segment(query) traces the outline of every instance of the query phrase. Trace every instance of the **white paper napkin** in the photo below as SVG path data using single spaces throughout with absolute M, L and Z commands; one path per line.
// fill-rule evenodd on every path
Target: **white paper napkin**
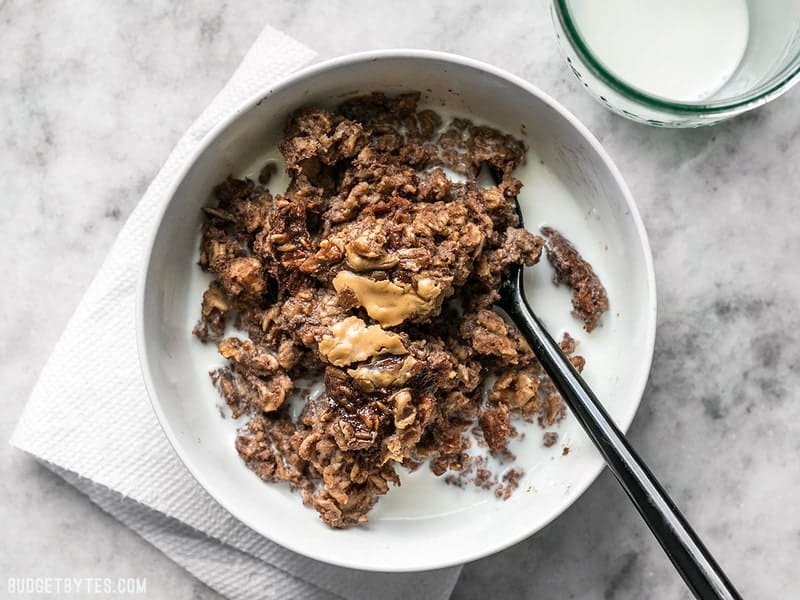
M 214 589 L 231 598 L 352 599 L 447 599 L 456 583 L 461 567 L 414 574 L 371 573 L 334 567 L 295 554 L 257 534 L 233 518 L 197 484 L 174 453 L 151 410 L 139 368 L 135 336 L 135 293 L 145 245 L 169 189 L 201 139 L 233 106 L 256 93 L 266 82 L 280 79 L 316 58 L 313 51 L 268 26 L 260 35 L 228 83 L 183 136 L 129 218 L 47 362 L 10 442 L 37 458 L 103 508 Z

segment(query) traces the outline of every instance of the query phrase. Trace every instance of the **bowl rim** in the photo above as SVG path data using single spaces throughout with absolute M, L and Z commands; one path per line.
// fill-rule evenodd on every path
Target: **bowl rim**
M 532 529 L 521 528 L 520 532 L 492 545 L 470 553 L 447 553 L 442 559 L 420 565 L 358 563 L 343 559 L 335 554 L 312 551 L 295 543 L 294 539 L 274 539 L 261 527 L 232 510 L 219 498 L 214 486 L 187 454 L 164 411 L 150 370 L 145 332 L 145 299 L 153 249 L 167 210 L 192 167 L 217 137 L 237 119 L 276 91 L 296 85 L 323 72 L 358 63 L 388 59 L 418 59 L 455 64 L 483 72 L 511 83 L 545 103 L 576 130 L 602 161 L 621 192 L 638 237 L 646 271 L 646 292 L 648 297 L 645 360 L 632 386 L 636 393 L 637 400 L 629 415 L 617 425 L 623 432 L 627 431 L 640 407 L 652 364 L 655 342 L 657 301 L 654 269 L 648 235 L 632 195 L 620 172 L 609 155 L 588 128 L 560 103 L 531 83 L 503 69 L 469 57 L 433 50 L 399 48 L 364 51 L 346 54 L 310 65 L 276 81 L 265 83 L 261 89 L 228 111 L 202 138 L 176 175 L 159 207 L 145 245 L 136 292 L 136 336 L 139 362 L 149 400 L 160 426 L 176 454 L 192 476 L 217 503 L 246 526 L 270 540 L 296 553 L 325 563 L 347 568 L 394 573 L 434 570 L 458 565 L 488 556 L 507 548 L 533 535 L 548 525 L 579 499 L 606 466 L 600 458 L 591 476 L 571 488 L 570 492 L 538 526 Z

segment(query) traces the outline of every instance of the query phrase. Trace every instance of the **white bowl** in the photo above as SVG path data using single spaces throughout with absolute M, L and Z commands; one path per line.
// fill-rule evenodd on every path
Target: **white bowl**
M 287 116 L 294 108 L 315 103 L 332 103 L 355 92 L 420 90 L 433 106 L 487 121 L 526 139 L 533 152 L 527 170 L 519 175 L 526 185 L 520 198 L 530 230 L 546 222 L 562 230 L 592 263 L 608 289 L 611 308 L 599 329 L 587 336 L 569 312 L 569 291 L 552 285 L 550 267 L 545 260 L 528 272 L 529 299 L 554 335 L 567 328 L 582 341 L 579 350 L 587 358 L 586 377 L 620 428 L 627 429 L 636 411 L 648 376 L 654 346 L 656 301 L 652 261 L 646 234 L 633 200 L 615 165 L 587 129 L 560 105 L 532 85 L 495 67 L 457 56 L 428 51 L 388 50 L 347 56 L 318 64 L 274 85 L 266 85 L 262 93 L 242 104 L 205 137 L 167 202 L 153 236 L 139 293 L 138 337 L 143 373 L 155 412 L 174 449 L 200 484 L 227 510 L 257 532 L 294 551 L 325 562 L 364 570 L 407 571 L 434 569 L 477 559 L 513 544 L 538 531 L 572 504 L 600 473 L 604 463 L 570 415 L 559 427 L 559 445 L 544 449 L 540 429 L 535 426 L 513 447 L 526 474 L 518 491 L 506 502 L 478 489 L 461 490 L 444 484 L 425 468 L 403 478 L 403 485 L 380 499 L 367 525 L 346 530 L 331 530 L 284 485 L 264 483 L 245 467 L 233 447 L 236 423 L 219 415 L 220 401 L 206 374 L 219 360 L 212 345 L 202 346 L 189 332 L 199 313 L 200 296 L 208 280 L 195 264 L 201 221 L 200 207 L 212 203 L 211 188 L 229 174 L 253 173 L 273 149 Z

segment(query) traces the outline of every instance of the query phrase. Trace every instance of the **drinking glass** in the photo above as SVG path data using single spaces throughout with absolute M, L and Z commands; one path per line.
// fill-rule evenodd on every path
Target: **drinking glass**
M 800 2 L 796 0 L 746 0 L 748 30 L 741 61 L 723 85 L 707 96 L 696 100 L 682 100 L 654 94 L 625 79 L 608 65 L 582 34 L 580 21 L 576 17 L 577 2 L 585 1 L 603 2 L 605 0 L 552 0 L 551 13 L 559 45 L 571 70 L 593 96 L 608 108 L 624 117 L 650 125 L 664 127 L 694 127 L 714 124 L 758 107 L 786 92 L 800 79 Z M 615 27 L 611 35 L 624 36 L 630 33 L 622 19 L 615 25 L 614 20 L 626 15 L 613 14 L 611 19 L 602 19 L 602 26 Z M 674 44 L 681 44 L 680 31 L 675 31 Z M 659 69 L 656 63 L 637 67 Z

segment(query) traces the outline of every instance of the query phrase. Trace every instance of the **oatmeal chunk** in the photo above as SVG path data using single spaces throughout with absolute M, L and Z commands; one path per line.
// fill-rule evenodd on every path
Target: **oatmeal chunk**
M 523 415 L 538 413 L 542 404 L 539 395 L 539 391 L 541 380 L 535 369 L 529 367 L 524 369 L 517 368 L 505 370 L 496 380 L 489 394 L 489 401 L 496 404 L 503 403 L 512 408 L 519 409 Z
M 261 376 L 268 376 L 274 374 L 279 368 L 278 361 L 273 354 L 263 347 L 256 346 L 250 339 L 244 340 L 233 337 L 222 340 L 218 345 L 218 350 L 221 355 L 236 364 L 238 367 Z
M 241 257 L 231 260 L 221 276 L 220 281 L 227 294 L 232 298 L 244 300 L 259 300 L 266 290 L 266 285 L 262 270 L 262 262 L 256 257 Z
M 226 295 L 219 282 L 215 280 L 210 285 L 208 289 L 204 292 L 201 307 L 201 318 L 193 330 L 193 334 L 205 343 L 210 340 L 215 341 L 221 338 L 224 333 L 225 323 L 224 319 L 226 314 L 231 310 L 233 305 Z
M 472 347 L 478 354 L 495 356 L 513 364 L 518 363 L 518 354 L 514 343 L 509 335 L 509 329 L 503 318 L 489 309 L 481 309 L 476 313 L 465 315 L 461 325 L 461 336 L 470 343 Z
M 498 451 L 504 448 L 509 437 L 513 436 L 513 430 L 511 426 L 509 408 L 504 404 L 498 404 L 497 406 L 484 408 L 479 417 L 479 422 L 486 442 L 491 451 Z
M 557 443 L 559 437 L 557 432 L 549 431 L 543 434 L 543 445 L 548 448 L 551 447 Z
M 556 273 L 555 278 L 557 282 L 567 284 L 573 291 L 573 314 L 584 322 L 584 329 L 590 333 L 597 325 L 602 316 L 608 309 L 608 299 L 606 291 L 600 280 L 589 263 L 581 257 L 570 241 L 553 228 L 544 227 L 541 232 L 548 238 L 547 247 L 547 256 Z

